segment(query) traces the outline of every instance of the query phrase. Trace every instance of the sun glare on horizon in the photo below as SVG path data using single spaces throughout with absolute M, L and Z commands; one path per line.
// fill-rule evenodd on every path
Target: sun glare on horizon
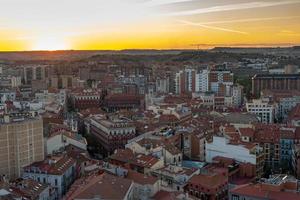
M 66 41 L 63 40 L 63 39 L 52 37 L 40 37 L 42 38 L 38 38 L 34 43 L 32 49 L 33 50 L 37 51 L 38 50 L 45 50 L 49 51 L 60 50 L 65 50 L 70 48 Z

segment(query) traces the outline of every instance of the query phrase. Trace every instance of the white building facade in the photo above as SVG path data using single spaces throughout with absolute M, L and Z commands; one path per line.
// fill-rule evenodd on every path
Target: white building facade
M 196 74 L 196 92 L 207 92 L 209 90 L 208 85 L 208 78 L 209 80 L 208 76 L 209 74 L 208 70 L 202 70 L 201 72 Z
M 257 163 L 257 158 L 255 152 L 253 152 L 249 149 L 245 147 L 242 145 L 235 145 L 229 144 L 228 138 L 215 136 L 213 138 L 213 142 L 209 143 L 206 143 L 206 162 L 211 163 L 212 163 L 214 157 L 221 156 L 219 157 L 224 157 L 234 159 L 239 162 L 246 163 L 250 163 L 254 165 L 258 164 Z
M 277 104 L 274 104 L 270 103 L 268 99 L 255 99 L 250 102 L 246 103 L 247 112 L 252 113 L 258 116 L 259 117 L 261 122 L 264 123 L 268 124 L 269 123 L 274 123 L 274 120 L 277 119 L 278 108 Z

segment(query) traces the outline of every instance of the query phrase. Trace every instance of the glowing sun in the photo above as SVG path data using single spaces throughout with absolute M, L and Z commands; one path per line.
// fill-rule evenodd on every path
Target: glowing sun
M 35 50 L 50 50 L 48 51 L 57 50 L 64 50 L 69 49 L 69 47 L 67 43 L 62 39 L 57 38 L 53 37 L 42 37 L 40 38 L 39 38 L 35 41 L 32 49 Z

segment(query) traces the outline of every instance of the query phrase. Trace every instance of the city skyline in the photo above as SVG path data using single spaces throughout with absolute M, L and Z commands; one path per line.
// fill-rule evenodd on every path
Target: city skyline
M 83 50 L 92 50 L 149 49 L 178 49 L 207 48 L 218 46 L 291 46 L 300 44 L 300 31 L 299 18 L 300 0 L 268 0 L 263 1 L 241 0 L 236 1 L 230 0 L 223 1 L 217 0 L 206 1 L 192 0 L 121 0 L 101 1 L 91 0 L 87 1 L 79 0 L 74 1 L 66 0 L 60 1 L 56 0 L 48 1 L 26 0 L 22 1 L 12 0 L 0 0 L 1 5 L 0 12 L 0 51 L 47 50 L 62 50 L 66 49 Z

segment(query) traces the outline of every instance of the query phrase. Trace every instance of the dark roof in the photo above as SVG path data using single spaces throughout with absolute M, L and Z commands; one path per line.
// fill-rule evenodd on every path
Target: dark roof
M 300 78 L 300 74 L 256 74 L 253 78 L 253 79 L 256 78 Z

